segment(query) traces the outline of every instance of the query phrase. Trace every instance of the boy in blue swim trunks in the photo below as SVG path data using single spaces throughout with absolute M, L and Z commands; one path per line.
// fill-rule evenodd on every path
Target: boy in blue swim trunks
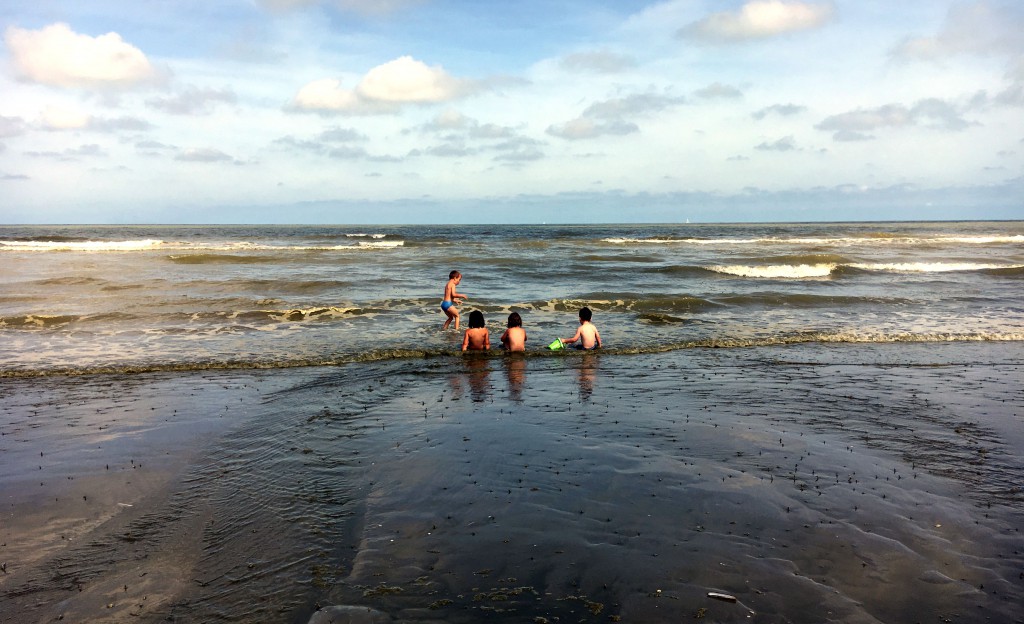
M 449 279 L 445 287 L 444 292 L 443 299 L 441 303 L 441 310 L 448 316 L 443 326 L 443 330 L 447 329 L 452 321 L 455 320 L 454 329 L 458 332 L 460 319 L 459 311 L 455 306 L 459 299 L 467 299 L 466 295 L 457 293 L 456 286 L 461 282 L 462 276 L 460 272 L 454 270 L 449 273 Z

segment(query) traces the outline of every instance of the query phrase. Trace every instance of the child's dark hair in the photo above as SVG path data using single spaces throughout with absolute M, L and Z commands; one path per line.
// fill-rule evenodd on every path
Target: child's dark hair
M 516 327 L 522 327 L 522 319 L 520 315 L 516 312 L 512 312 L 508 318 L 507 327 L 511 328 Z
M 481 328 L 485 327 L 485 322 L 484 317 L 481 311 L 477 310 L 473 310 L 469 316 L 469 328 Z
M 459 271 L 456 270 L 452 270 L 449 274 L 449 279 L 453 279 L 461 275 Z
M 584 307 L 579 310 L 579 318 L 584 321 L 591 321 L 592 317 L 592 311 L 588 307 Z

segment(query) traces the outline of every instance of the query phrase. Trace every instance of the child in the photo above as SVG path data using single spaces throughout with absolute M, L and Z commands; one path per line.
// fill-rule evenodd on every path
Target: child
M 455 306 L 459 299 L 465 299 L 466 295 L 456 293 L 456 286 L 461 282 L 462 276 L 460 272 L 454 270 L 449 273 L 449 279 L 445 286 L 441 309 L 448 316 L 443 325 L 443 330 L 447 329 L 452 321 L 455 320 L 454 329 L 458 332 L 460 317 L 459 311 Z
M 518 313 L 514 312 L 509 315 L 507 323 L 507 328 L 500 338 L 503 348 L 509 351 L 525 351 L 525 344 L 527 337 L 525 330 L 522 327 L 522 321 L 521 317 Z
M 489 333 L 486 328 L 483 314 L 479 310 L 475 310 L 470 313 L 469 320 L 469 328 L 465 333 L 462 346 L 462 351 L 471 350 L 490 350 Z
M 587 307 L 582 307 L 579 312 L 579 327 L 575 335 L 571 338 L 562 340 L 563 343 L 571 344 L 578 340 L 582 343 L 577 347 L 585 350 L 589 350 L 601 347 L 601 338 L 596 326 L 591 323 L 592 315 L 592 311 Z

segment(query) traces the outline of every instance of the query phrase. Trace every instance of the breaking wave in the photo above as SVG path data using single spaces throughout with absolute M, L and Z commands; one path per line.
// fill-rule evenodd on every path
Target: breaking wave
M 217 370 L 250 370 L 284 368 L 341 366 L 359 363 L 465 357 L 461 351 L 442 348 L 409 349 L 384 348 L 362 352 L 315 358 L 212 360 L 190 362 L 146 363 L 124 365 L 12 369 L 0 370 L 0 378 L 29 378 L 59 376 L 110 375 Z M 662 353 L 691 349 L 737 349 L 782 346 L 814 343 L 857 344 L 1024 341 L 1024 332 L 996 332 L 926 333 L 898 332 L 894 333 L 845 331 L 841 332 L 805 332 L 753 338 L 724 337 L 664 343 L 655 345 L 627 345 L 599 350 L 600 355 L 610 357 Z M 536 350 L 509 355 L 497 349 L 487 353 L 472 353 L 473 357 L 497 358 L 510 357 L 545 358 L 550 357 L 571 358 L 596 353 L 571 350 L 558 351 Z

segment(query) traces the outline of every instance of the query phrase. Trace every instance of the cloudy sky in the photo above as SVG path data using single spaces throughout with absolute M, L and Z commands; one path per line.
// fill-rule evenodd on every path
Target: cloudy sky
M 658 2 L 611 0 L 215 0 L 5 0 L 0 5 L 0 223 L 51 222 L 547 222 L 1024 218 L 1024 4 L 1018 0 L 685 0 Z

